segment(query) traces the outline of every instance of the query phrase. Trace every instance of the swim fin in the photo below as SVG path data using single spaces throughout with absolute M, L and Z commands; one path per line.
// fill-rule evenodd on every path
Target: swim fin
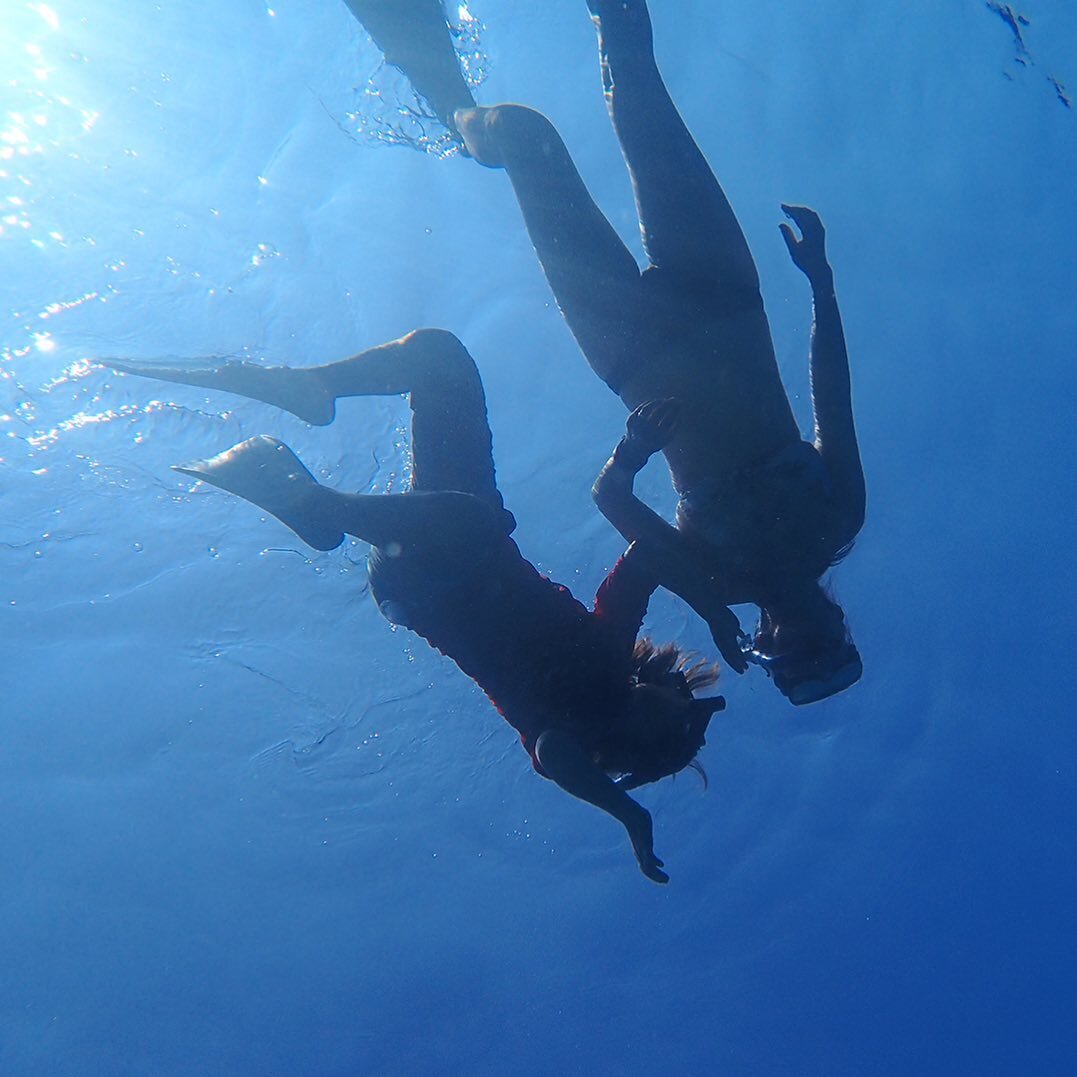
M 314 549 L 325 551 L 336 548 L 343 540 L 343 534 L 318 518 L 317 502 L 311 496 L 319 484 L 289 447 L 268 435 L 260 435 L 249 439 L 209 459 L 174 466 L 173 470 L 200 480 L 242 497 L 277 518 Z
M 101 363 L 122 373 L 208 389 L 230 392 L 286 410 L 311 425 L 328 425 L 335 416 L 335 401 L 321 385 L 311 371 L 280 366 L 268 367 L 245 361 L 231 359 L 216 361 L 216 365 L 196 365 L 170 366 L 163 363 L 100 359 Z

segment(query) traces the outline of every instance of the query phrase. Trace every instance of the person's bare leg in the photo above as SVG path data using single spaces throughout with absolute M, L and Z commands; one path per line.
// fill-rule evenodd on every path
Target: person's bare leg
M 371 36 L 388 63 L 402 71 L 418 94 L 427 101 L 442 123 L 453 130 L 452 116 L 455 110 L 475 105 L 474 99 L 461 71 L 445 18 L 441 0 L 346 0 L 347 6 Z
M 457 125 L 469 153 L 482 165 L 505 168 L 513 185 L 532 242 L 561 311 L 593 370 L 617 392 L 626 367 L 644 344 L 640 316 L 640 271 L 634 258 L 590 196 L 558 132 L 544 115 L 524 106 L 507 104 L 488 108 L 475 108 L 457 114 Z
M 723 190 L 672 101 L 655 61 L 650 20 L 645 0 L 587 0 L 598 31 L 602 79 L 607 105 L 632 178 L 645 249 L 653 266 L 699 282 L 709 281 L 719 288 L 750 297 L 759 290 L 758 274 L 746 240 Z
M 469 353 L 451 332 L 424 328 L 345 360 L 298 372 L 317 382 L 328 400 L 356 396 L 408 394 L 413 413 L 411 491 L 405 496 L 346 495 L 321 487 L 286 445 L 268 436 L 252 438 L 212 458 L 181 466 L 175 469 L 246 498 L 281 520 L 314 548 L 328 550 L 340 544 L 344 531 L 380 546 L 389 541 L 403 542 L 419 511 L 430 517 L 424 525 L 449 538 L 459 530 L 453 512 L 465 523 L 476 515 L 505 534 L 516 526 L 497 489 L 484 392 L 477 368 Z
M 420 400 L 430 397 L 432 404 L 421 408 L 420 428 L 433 421 L 431 417 L 438 408 L 449 416 L 469 417 L 479 408 L 482 416 L 481 432 L 467 430 L 466 437 L 482 443 L 477 449 L 468 442 L 466 454 L 477 459 L 490 454 L 483 390 L 473 361 L 456 337 L 442 330 L 421 329 L 343 360 L 308 368 L 265 367 L 249 362 L 224 360 L 215 366 L 196 360 L 189 367 L 101 360 L 121 372 L 198 387 L 229 392 L 276 406 L 318 426 L 333 421 L 336 400 L 353 396 L 419 394 Z M 434 451 L 424 454 L 431 469 L 445 482 L 435 482 L 434 489 L 470 489 L 450 481 L 461 477 L 451 473 L 458 454 Z M 491 464 L 489 477 L 480 481 L 482 497 L 494 488 Z M 435 426 L 450 436 L 452 423 L 448 420 Z M 463 425 L 457 434 L 465 437 Z
M 415 544 L 443 543 L 450 545 L 487 531 L 504 534 L 504 518 L 487 503 L 471 494 L 453 491 L 412 492 L 398 495 L 347 494 L 320 485 L 288 446 L 265 434 L 247 440 L 211 458 L 175 467 L 177 471 L 244 498 L 281 521 L 311 547 L 323 551 L 337 548 L 346 533 L 384 549 L 396 544 L 404 551 Z
M 500 508 L 503 502 L 497 490 L 485 396 L 479 372 L 470 354 L 454 333 L 426 327 L 342 361 L 314 368 L 310 371 L 332 399 L 356 396 L 408 394 L 412 413 L 412 491 L 454 490 L 470 493 Z

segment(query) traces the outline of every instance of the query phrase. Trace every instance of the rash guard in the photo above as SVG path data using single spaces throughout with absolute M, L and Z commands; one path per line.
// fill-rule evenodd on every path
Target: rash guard
M 452 660 L 483 689 L 502 716 L 516 729 L 537 770 L 543 774 L 535 756 L 535 744 L 543 732 L 554 727 L 570 733 L 588 754 L 603 753 L 614 742 L 628 691 L 632 652 L 654 584 L 627 556 L 621 559 L 600 586 L 591 612 L 567 588 L 544 577 L 521 553 L 509 534 L 483 535 L 465 547 L 408 549 L 391 556 L 383 549 L 372 549 L 369 566 L 372 593 L 385 617 L 411 629 Z

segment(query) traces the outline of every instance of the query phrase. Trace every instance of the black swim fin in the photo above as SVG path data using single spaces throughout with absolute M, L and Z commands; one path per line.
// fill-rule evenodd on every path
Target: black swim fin
M 311 371 L 280 366 L 268 367 L 246 361 L 213 358 L 206 360 L 196 360 L 179 365 L 100 358 L 101 363 L 122 373 L 196 387 L 227 392 L 269 404 L 287 411 L 312 425 L 328 425 L 334 418 L 336 403 Z

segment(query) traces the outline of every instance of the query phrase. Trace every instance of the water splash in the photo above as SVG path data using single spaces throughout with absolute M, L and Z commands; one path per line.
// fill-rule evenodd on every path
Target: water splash
M 361 142 L 409 147 L 441 158 L 450 157 L 459 152 L 459 144 L 422 99 L 416 94 L 405 76 L 382 59 L 364 83 L 355 89 L 355 106 L 346 113 L 346 122 L 340 125 L 350 136 Z M 464 79 L 472 90 L 484 84 L 489 72 L 489 57 L 482 45 L 483 24 L 471 11 L 465 0 L 448 0 L 446 18 Z
M 1014 64 L 1023 68 L 1032 68 L 1035 64 L 1026 40 L 1025 31 L 1031 27 L 1031 19 L 1008 4 L 995 0 L 985 0 L 987 8 L 999 17 L 1010 30 L 1014 45 Z M 1058 101 L 1067 109 L 1072 109 L 1072 102 L 1065 87 L 1059 79 L 1050 73 L 1044 77 L 1053 90 Z M 1006 77 L 1012 80 L 1013 76 L 1006 72 Z

